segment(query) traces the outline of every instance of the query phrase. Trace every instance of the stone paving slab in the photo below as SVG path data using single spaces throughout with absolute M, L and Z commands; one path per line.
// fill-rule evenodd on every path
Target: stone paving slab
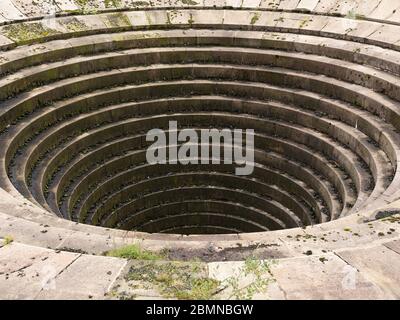
M 281 1 L 278 8 L 280 10 L 292 10 L 296 9 L 297 6 L 299 2 L 299 0 L 287 0 L 285 1 Z
M 319 1 L 317 5 L 314 10 L 314 12 L 322 13 L 326 14 L 329 13 L 336 4 L 337 2 L 337 0 L 326 0 L 324 1 Z
M 75 17 L 76 21 L 87 30 L 99 30 L 106 29 L 106 25 L 105 24 L 100 18 L 100 17 L 92 15 L 93 16 L 81 16 Z
M 378 285 L 387 292 L 391 292 L 396 299 L 400 298 L 400 255 L 387 247 L 383 246 L 376 247 L 341 251 L 337 252 L 338 255 L 347 262 L 359 270 L 365 277 Z
M 271 274 L 267 276 L 271 281 L 265 291 L 257 293 L 253 298 L 256 299 L 290 299 L 318 299 L 392 299 L 396 298 L 391 289 L 387 287 L 383 288 L 377 284 L 376 279 L 371 279 L 367 273 L 348 263 L 333 253 L 322 254 L 306 257 L 272 260 L 269 264 Z M 245 275 L 243 272 L 245 262 L 216 262 L 208 264 L 210 277 L 222 281 L 233 277 L 238 279 L 238 287 L 243 288 L 254 282 L 254 275 Z M 223 299 L 232 298 L 232 288 L 228 288 L 221 292 L 218 297 Z M 390 268 L 390 261 L 388 260 L 382 262 L 382 268 Z M 397 278 L 397 275 L 391 274 L 393 279 Z M 373 250 L 378 250 L 378 246 Z M 392 270 L 396 270 L 395 266 Z
M 298 11 L 299 10 L 302 10 L 313 11 L 316 7 L 319 1 L 320 0 L 301 0 L 297 6 Z
M 29 246 L 17 243 L 12 243 L 0 248 L 0 299 L 33 299 L 43 290 L 52 286 L 54 277 L 67 267 L 80 256 L 78 254 L 63 252 L 57 253 L 52 250 Z
M 48 1 L 44 1 L 44 0 L 36 2 L 32 2 L 32 0 L 13 0 L 14 5 L 17 7 L 20 12 L 29 17 L 39 17 L 47 15 L 52 12 L 55 12 L 60 11 L 59 6 L 55 5 Z
M 10 20 L 14 20 L 23 19 L 27 17 L 19 10 L 18 9 L 11 0 L 2 0 L 1 3 L 0 9 L 0 13 L 5 19 Z
M 69 11 L 78 10 L 79 8 L 74 1 L 75 0 L 55 0 L 55 2 L 62 12 L 63 11 Z
M 400 6 L 397 2 L 395 5 L 393 0 L 381 0 L 381 1 L 377 7 L 369 14 L 368 15 L 369 18 L 374 19 L 385 20 L 389 18 L 394 12 L 394 8 L 398 9 Z
M 278 9 L 280 1 L 281 0 L 261 0 L 260 5 L 259 7 L 263 9 L 271 9 L 275 10 Z
M 210 278 L 220 281 L 222 287 L 226 287 L 216 296 L 219 299 L 227 299 L 229 300 L 237 298 L 237 294 L 247 294 L 247 288 L 254 284 L 262 284 L 257 278 L 257 274 L 250 272 L 246 272 L 246 262 L 216 262 L 208 264 L 209 274 Z M 285 296 L 279 285 L 272 276 L 263 270 L 262 281 L 267 281 L 268 285 L 261 290 L 259 290 L 250 298 L 260 300 L 280 300 L 285 298 Z M 228 284 L 232 283 L 232 282 L 236 284 L 233 286 Z
M 242 8 L 250 8 L 255 9 L 259 7 L 260 1 L 261 0 L 243 0 Z
M 87 295 L 88 299 L 104 299 L 105 295 L 109 290 L 115 280 L 119 275 L 126 263 L 126 260 L 108 257 L 82 255 L 77 259 L 57 276 L 55 280 L 55 286 L 54 290 L 43 291 L 35 298 L 40 299 L 57 299 L 65 296 L 72 296 L 74 295 L 83 296 Z
M 400 7 L 389 17 L 388 17 L 387 21 L 393 22 L 395 23 L 399 23 L 400 21 Z
M 283 259 L 279 261 L 271 266 L 271 271 L 279 286 L 284 291 L 286 299 L 379 299 L 391 298 L 391 296 L 384 292 L 377 286 L 365 278 L 362 273 L 357 272 L 355 268 L 350 266 L 344 261 L 334 254 L 324 254 L 324 255 L 301 258 Z M 349 274 L 355 277 L 357 286 L 346 285 L 346 278 Z
M 356 14 L 360 16 L 369 16 L 378 6 L 382 0 L 369 0 L 367 1 L 360 1 L 354 11 L 355 11 Z
M 133 242 L 129 241 L 124 242 L 122 239 L 118 238 L 106 237 L 102 235 L 87 233 L 86 234 L 82 233 L 75 232 L 69 236 L 63 241 L 58 245 L 57 249 L 69 251 L 74 251 L 78 250 L 82 253 L 91 254 L 101 254 L 105 252 L 128 244 Z
M 16 218 L 0 213 L 0 235 L 2 236 L 11 235 L 16 242 L 29 243 L 46 248 L 48 247 L 55 248 L 59 246 L 68 236 L 73 234 L 73 231 L 69 230 L 50 227 L 46 225 L 41 226 L 26 220 Z
M 382 244 L 386 247 L 398 253 L 399 255 L 400 253 L 400 240 L 397 240 L 389 242 Z
M 13 242 L 0 248 L 0 299 L 104 299 L 104 295 L 115 280 L 127 262 L 122 259 L 107 257 L 83 255 L 76 253 L 46 249 Z
M 1 50 L 9 48 L 14 46 L 14 42 L 6 37 L 2 35 L 0 35 L 0 48 Z
M 329 10 L 328 13 L 333 14 L 337 14 L 341 15 L 348 16 L 352 17 L 354 15 L 355 9 L 358 4 L 357 2 L 353 1 L 336 1 L 333 5 Z
M 380 28 L 370 35 L 370 39 L 379 42 L 395 43 L 399 41 L 400 40 L 400 36 L 399 32 L 400 30 L 400 26 L 391 26 L 385 25 Z

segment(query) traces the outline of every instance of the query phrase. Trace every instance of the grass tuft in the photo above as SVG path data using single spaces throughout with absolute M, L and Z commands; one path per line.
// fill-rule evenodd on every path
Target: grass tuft
M 131 260 L 160 260 L 164 258 L 161 254 L 156 253 L 142 249 L 139 244 L 132 244 L 134 245 L 130 245 L 116 249 L 110 251 L 106 253 L 106 256 L 108 256 L 128 259 Z
M 7 235 L 8 236 L 5 236 L 3 240 L 4 240 L 4 245 L 8 245 L 12 243 L 14 240 L 11 236 Z

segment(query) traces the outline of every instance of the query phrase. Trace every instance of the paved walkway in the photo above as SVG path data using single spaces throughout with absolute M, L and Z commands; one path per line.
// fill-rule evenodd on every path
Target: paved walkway
M 103 299 L 126 264 L 125 260 L 108 257 L 96 256 L 47 249 L 16 243 L 11 243 L 0 248 L 0 299 Z
M 127 281 L 124 276 L 131 266 L 140 262 L 109 257 L 89 255 L 41 248 L 18 243 L 4 244 L 4 240 L 0 245 L 0 299 L 108 299 L 116 297 L 107 293 L 116 291 L 115 287 L 121 288 L 132 297 L 136 299 L 157 299 L 164 298 L 156 287 L 144 282 L 134 287 L 127 286 Z M 275 260 L 269 266 L 269 272 L 264 272 L 263 277 L 268 280 L 267 288 L 252 295 L 254 299 L 400 299 L 400 241 L 396 240 L 379 245 L 354 249 L 343 250 L 308 256 Z M 208 271 L 208 276 L 225 283 L 226 279 L 236 279 L 238 288 L 246 288 L 257 280 L 255 274 L 243 272 L 247 262 L 212 262 L 204 265 Z M 222 286 L 215 298 L 235 298 L 232 286 Z

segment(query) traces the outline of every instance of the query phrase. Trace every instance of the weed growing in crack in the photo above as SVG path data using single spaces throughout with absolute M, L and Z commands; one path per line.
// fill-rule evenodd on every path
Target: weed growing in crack
M 244 265 L 235 276 L 230 277 L 224 281 L 226 287 L 231 289 L 232 293 L 228 298 L 228 300 L 234 299 L 239 300 L 249 300 L 253 299 L 254 295 L 265 292 L 271 283 L 276 282 L 272 275 L 270 268 L 274 261 L 266 261 L 255 259 L 251 257 L 245 261 Z M 241 280 L 245 278 L 249 278 L 252 280 L 242 285 Z

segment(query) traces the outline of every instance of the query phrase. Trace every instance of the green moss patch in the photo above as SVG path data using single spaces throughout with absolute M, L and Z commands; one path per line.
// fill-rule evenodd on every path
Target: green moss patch
M 71 18 L 69 19 L 68 19 L 61 23 L 70 31 L 75 32 L 87 31 L 90 28 L 84 23 L 76 18 Z
M 131 6 L 134 7 L 146 7 L 150 6 L 150 3 L 146 1 L 135 1 L 131 3 Z
M 104 0 L 105 7 L 108 8 L 120 8 L 121 6 L 121 0 Z
M 99 2 L 96 0 L 74 0 L 75 4 L 79 7 L 79 10 L 75 13 L 84 14 L 94 14 L 98 12 L 100 8 L 99 6 Z
M 251 19 L 250 24 L 253 25 L 258 21 L 261 15 L 260 13 L 253 13 L 253 17 Z
M 56 35 L 61 34 L 59 31 L 45 27 L 42 23 L 19 23 L 17 24 L 8 25 L 3 28 L 4 35 L 9 38 L 18 44 L 26 44 L 42 38 L 45 38 Z
M 12 243 L 14 240 L 11 236 L 8 235 L 4 237 L 3 242 L 4 240 L 4 245 L 8 245 Z
M 196 5 L 199 3 L 193 0 L 181 0 L 182 4 L 189 5 Z

